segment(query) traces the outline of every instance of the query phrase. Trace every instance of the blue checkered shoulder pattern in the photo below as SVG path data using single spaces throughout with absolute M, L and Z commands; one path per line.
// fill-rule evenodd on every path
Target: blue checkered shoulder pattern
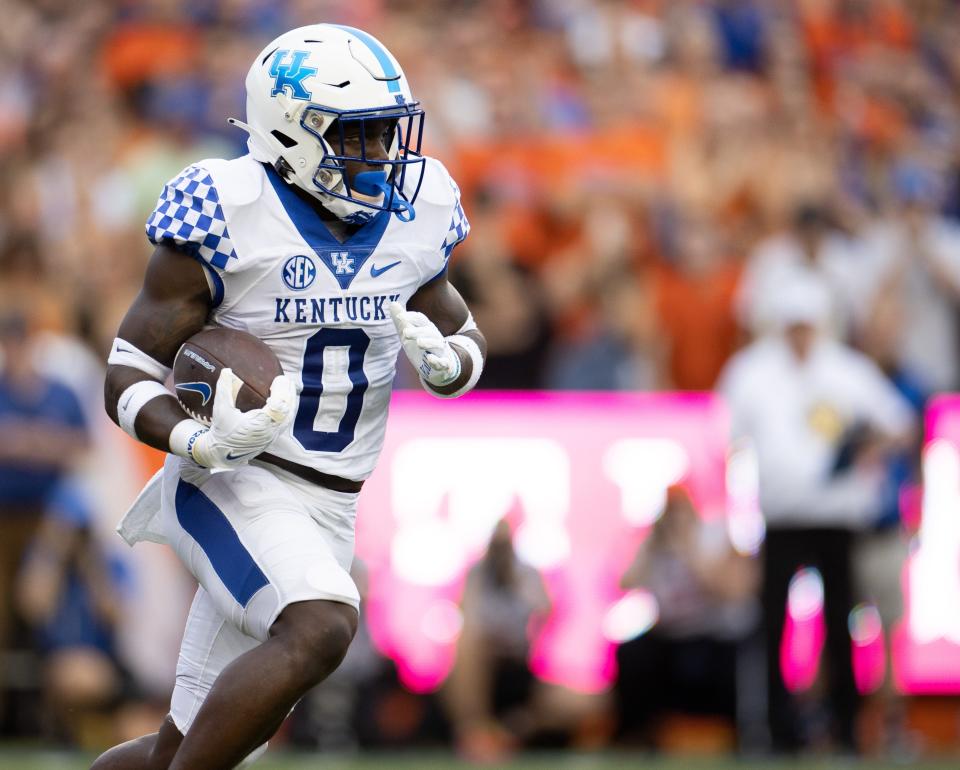
M 447 235 L 441 247 L 445 259 L 449 259 L 454 247 L 466 238 L 470 230 L 470 225 L 461 205 L 459 189 L 451 179 L 451 183 L 456 193 L 456 203 Z
M 237 259 L 217 192 L 209 172 L 199 166 L 190 166 L 178 176 L 165 185 L 156 208 L 147 221 L 146 233 L 151 242 L 158 244 L 168 240 L 219 269 L 226 269 L 231 260 Z

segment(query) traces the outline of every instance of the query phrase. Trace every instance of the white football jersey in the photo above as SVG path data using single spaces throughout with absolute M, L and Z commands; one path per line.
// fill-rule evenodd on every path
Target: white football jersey
M 152 243 L 169 242 L 195 256 L 207 269 L 214 301 L 209 323 L 250 332 L 269 345 L 300 390 L 295 418 L 289 429 L 270 446 L 268 452 L 323 472 L 358 481 L 370 476 L 381 450 L 400 341 L 386 308 L 392 300 L 405 304 L 420 287 L 444 273 L 452 248 L 466 237 L 469 230 L 457 186 L 441 163 L 428 157 L 412 221 L 404 222 L 388 211 L 379 214 L 344 242 L 335 239 L 314 210 L 271 168 L 248 155 L 234 160 L 211 159 L 190 166 L 167 184 L 145 228 Z

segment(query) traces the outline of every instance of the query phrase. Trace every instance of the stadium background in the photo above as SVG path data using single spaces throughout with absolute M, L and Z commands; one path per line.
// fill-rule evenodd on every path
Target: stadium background
M 727 530 L 742 557 L 755 567 L 760 536 L 749 461 L 724 443 L 678 471 L 655 443 L 626 456 L 623 479 L 648 475 L 653 456 L 660 475 L 627 504 L 612 492 L 609 467 L 571 480 L 567 502 L 529 502 L 558 479 L 548 467 L 534 492 L 508 487 L 471 508 L 463 499 L 510 475 L 501 458 L 549 435 L 574 470 L 590 465 L 581 437 L 599 429 L 578 415 L 613 409 L 611 442 L 636 435 L 695 448 L 728 427 L 717 400 L 669 393 L 711 391 L 732 354 L 764 331 L 756 294 L 782 289 L 759 269 L 773 245 L 813 218 L 841 245 L 845 255 L 820 266 L 840 309 L 834 334 L 874 359 L 924 415 L 928 397 L 960 387 L 960 347 L 955 318 L 960 290 L 960 89 L 960 9 L 949 0 L 703 0 L 439 0 L 324 2 L 317 0 L 154 0 L 71 3 L 60 0 L 7 0 L 0 7 L 0 302 L 6 377 L 29 358 L 34 375 L 59 383 L 58 426 L 1 405 L 0 516 L 4 525 L 2 733 L 11 746 L 88 751 L 154 727 L 167 695 L 191 582 L 161 548 L 125 549 L 111 529 L 159 458 L 128 441 L 101 413 L 102 363 L 122 313 L 137 290 L 149 250 L 142 227 L 163 183 L 194 159 L 241 154 L 243 136 L 224 121 L 244 113 L 243 79 L 252 57 L 278 31 L 321 20 L 358 26 L 378 36 L 396 54 L 427 113 L 427 152 L 442 159 L 459 182 L 473 229 L 450 268 L 491 344 L 483 388 L 518 391 L 644 391 L 653 400 L 484 396 L 456 413 L 426 413 L 431 440 L 479 437 L 496 442 L 490 457 L 473 445 L 483 471 L 443 508 L 391 488 L 391 465 L 422 432 L 417 411 L 431 408 L 413 396 L 400 399 L 385 461 L 365 495 L 359 538 L 370 583 L 370 643 L 359 666 L 386 666 L 385 682 L 358 723 L 329 727 L 344 710 L 343 692 L 320 695 L 276 742 L 281 748 L 460 752 L 503 764 L 511 744 L 495 729 L 465 741 L 451 726 L 450 705 L 432 691 L 449 671 L 464 617 L 459 605 L 468 566 L 481 557 L 494 522 L 505 515 L 520 537 L 533 509 L 546 512 L 518 549 L 539 567 L 568 628 L 595 628 L 588 640 L 538 635 L 530 660 L 547 692 L 535 707 L 557 718 L 530 743 L 553 751 L 590 752 L 581 766 L 632 763 L 614 725 L 612 645 L 656 622 L 645 592 L 620 592 L 617 581 L 678 481 L 705 521 L 740 516 Z M 920 759 L 958 752 L 960 676 L 953 620 L 921 640 L 907 626 L 888 673 L 884 639 L 895 640 L 895 623 L 876 629 L 879 613 L 864 603 L 851 619 L 861 693 L 861 748 L 871 756 Z M 905 547 L 880 569 L 896 586 L 908 543 L 921 550 L 924 516 L 935 502 L 947 505 L 935 534 L 944 544 L 947 581 L 936 584 L 925 617 L 955 615 L 958 538 L 949 521 L 955 486 L 949 459 L 936 465 L 940 498 L 922 497 L 918 453 L 887 468 L 897 505 L 861 528 L 864 542 L 882 529 Z M 764 753 L 755 721 L 669 714 L 652 741 L 663 753 Z M 823 643 L 815 573 L 813 609 L 792 617 L 794 644 L 784 669 L 803 698 L 815 738 L 822 683 L 815 660 Z M 935 271 L 924 255 L 897 252 L 894 231 L 907 207 L 922 210 L 945 232 L 946 269 Z M 927 427 L 940 449 L 959 444 L 950 400 L 939 400 Z M 583 559 L 562 556 L 596 532 L 606 532 L 607 563 L 583 574 Z M 395 546 L 407 514 L 444 537 Z M 452 557 L 432 572 L 413 574 L 431 549 Z M 34 477 L 22 472 L 24 453 L 47 470 Z M 413 446 L 437 462 L 450 445 Z M 536 425 L 533 409 L 552 410 L 550 425 Z M 931 307 L 943 312 L 927 325 L 916 321 Z M 17 752 L 9 767 L 32 766 Z

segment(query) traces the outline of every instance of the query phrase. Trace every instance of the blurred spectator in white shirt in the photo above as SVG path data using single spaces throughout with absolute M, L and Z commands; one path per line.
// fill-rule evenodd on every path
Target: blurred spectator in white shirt
M 808 203 L 799 206 L 794 213 L 792 228 L 786 232 L 772 236 L 760 242 L 750 255 L 739 287 L 736 303 L 741 325 L 754 337 L 761 336 L 776 327 L 778 318 L 777 297 L 797 279 L 820 278 L 830 293 L 826 323 L 827 329 L 841 339 L 846 339 L 863 303 L 862 277 L 864 261 L 856 242 L 834 225 L 828 212 L 819 204 Z
M 764 604 L 767 643 L 769 719 L 775 750 L 795 751 L 804 739 L 780 672 L 779 655 L 788 587 L 793 574 L 802 566 L 815 566 L 822 575 L 825 590 L 826 646 L 830 675 L 829 693 L 835 740 L 842 749 L 855 750 L 854 727 L 858 698 L 853 678 L 847 619 L 853 604 L 850 556 L 854 533 L 866 527 L 877 515 L 881 506 L 886 456 L 912 441 L 914 422 L 910 406 L 869 358 L 822 333 L 830 317 L 831 297 L 828 287 L 814 277 L 798 276 L 770 299 L 779 331 L 752 344 L 733 358 L 721 378 L 720 391 L 729 399 L 735 435 L 751 439 L 758 455 L 760 503 L 768 526 L 765 553 Z
M 938 214 L 937 208 L 941 195 L 934 176 L 915 165 L 905 162 L 893 172 L 897 204 L 894 214 L 868 229 L 863 236 L 869 267 L 863 279 L 873 290 L 864 323 L 864 335 L 871 350 L 881 345 L 889 346 L 890 362 L 897 371 L 917 382 L 928 392 L 952 390 L 960 386 L 960 331 L 958 327 L 958 306 L 960 302 L 960 226 Z

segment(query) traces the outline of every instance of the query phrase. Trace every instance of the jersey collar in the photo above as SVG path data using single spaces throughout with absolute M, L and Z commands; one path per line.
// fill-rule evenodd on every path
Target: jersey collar
M 344 241 L 340 241 L 332 235 L 326 224 L 308 202 L 300 198 L 289 184 L 268 164 L 263 163 L 264 170 L 286 214 L 303 239 L 317 255 L 344 290 L 348 288 L 367 260 L 379 244 L 389 223 L 392 211 L 381 211 Z

